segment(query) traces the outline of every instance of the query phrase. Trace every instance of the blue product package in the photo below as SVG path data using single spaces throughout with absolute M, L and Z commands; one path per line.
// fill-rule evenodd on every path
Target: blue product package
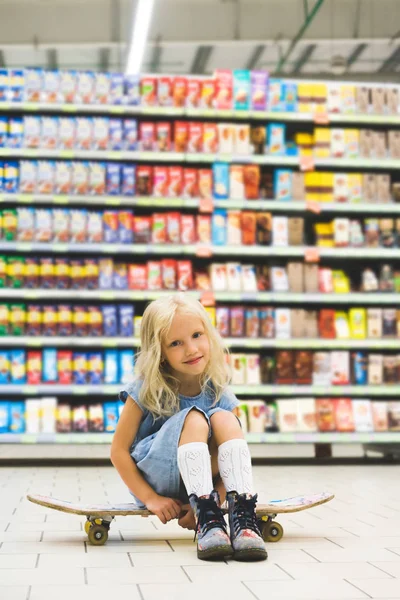
M 0 404 L 0 434 L 2 433 L 6 433 L 9 431 L 10 417 L 10 401 L 1 401 Z
M 42 377 L 44 383 L 56 383 L 58 380 L 58 373 L 57 352 L 57 348 L 45 348 L 42 352 Z
M 283 80 L 271 78 L 269 81 L 268 98 L 268 109 L 273 112 L 281 112 L 283 109 L 283 97 L 282 99 L 283 91 Z
M 293 82 L 286 82 L 283 84 L 282 95 L 283 99 L 282 100 L 282 107 L 284 111 L 289 112 L 297 112 L 297 84 Z
M 227 241 L 227 226 L 226 228 L 227 215 L 226 211 L 222 209 L 216 209 L 212 215 L 212 243 L 215 245 L 226 245 Z
M 217 162 L 213 164 L 213 195 L 215 199 L 229 199 L 229 181 L 230 177 L 229 173 L 230 167 L 228 163 L 219 163 Z
M 131 164 L 123 164 L 121 170 L 122 179 L 121 184 L 121 191 L 122 195 L 127 196 L 135 196 L 136 192 L 136 166 Z
M 0 351 L 0 384 L 5 384 L 9 383 L 10 375 L 10 355 L 9 351 L 1 350 Z
M 8 126 L 8 117 L 4 116 L 0 116 L 0 147 L 3 148 L 7 146 Z
M 138 125 L 136 119 L 124 119 L 124 146 L 125 150 L 132 151 L 137 150 L 138 146 Z
M 10 406 L 10 414 L 9 429 L 11 433 L 21 433 L 25 432 L 25 404 L 22 400 L 17 402 L 12 402 Z
M 120 195 L 121 191 L 121 165 L 117 163 L 106 163 L 106 195 Z
M 87 383 L 91 385 L 98 385 L 102 384 L 103 380 L 103 372 L 104 368 L 102 352 L 89 352 L 88 355 L 88 360 Z
M 271 155 L 282 156 L 286 154 L 286 145 L 285 141 L 286 135 L 286 124 L 269 123 L 267 127 L 267 139 L 268 153 Z
M 0 69 L 0 102 L 4 102 L 9 100 L 9 74 L 7 69 Z
M 134 318 L 134 305 L 118 305 L 119 319 L 119 335 L 123 337 L 134 337 L 134 328 L 133 324 Z
M 116 105 L 123 103 L 124 87 L 124 78 L 123 74 L 119 73 L 111 73 L 110 75 L 111 79 L 110 84 L 110 103 Z
M 140 76 L 137 74 L 131 74 L 129 75 L 125 75 L 125 95 L 124 102 L 129 105 L 140 105 Z
M 19 188 L 19 162 L 8 162 L 8 161 L 4 163 L 3 182 L 4 193 L 17 193 Z
M 116 305 L 102 305 L 101 309 L 103 317 L 103 335 L 106 337 L 114 337 L 118 335 L 117 318 L 117 309 Z
M 0 161 L 0 193 L 2 193 L 4 189 L 4 163 Z
M 119 380 L 118 367 L 118 350 L 113 350 L 109 349 L 104 352 L 104 384 L 117 384 Z
M 22 102 L 24 93 L 24 70 L 18 69 L 10 69 L 9 72 L 9 99 L 13 102 Z
M 109 123 L 109 140 L 108 144 L 110 150 L 117 151 L 123 149 L 123 142 L 124 138 L 123 133 L 123 121 L 118 118 L 110 118 Z
M 24 102 L 40 102 L 43 87 L 44 79 L 44 72 L 42 68 L 33 67 L 35 68 L 28 68 L 24 69 Z
M 78 385 L 82 385 L 87 383 L 88 362 L 88 357 L 87 353 L 83 352 L 73 352 L 73 358 L 72 356 L 73 366 L 73 374 L 72 372 L 73 383 Z
M 11 379 L 11 383 L 16 384 L 26 384 L 26 351 L 23 349 L 14 349 L 10 351 L 10 365 Z
M 292 171 L 284 169 L 276 169 L 274 172 L 274 196 L 275 200 L 284 201 L 290 201 L 292 198 Z
M 8 127 L 8 131 L 7 146 L 10 148 L 22 148 L 24 135 L 24 131 L 23 118 L 21 117 L 10 117 Z
M 250 101 L 251 79 L 250 71 L 246 70 L 233 70 L 233 102 L 235 110 L 249 110 L 250 106 Z
M 133 378 L 134 366 L 134 358 L 135 354 L 133 350 L 129 349 L 124 349 L 119 351 L 119 383 L 125 384 L 131 382 Z
M 365 352 L 355 352 L 353 356 L 353 367 L 354 381 L 356 385 L 367 385 L 367 375 L 368 371 L 367 366 L 367 357 Z
M 111 433 L 115 432 L 116 427 L 118 420 L 118 406 L 117 402 L 106 402 L 103 404 L 104 414 L 104 431 Z
M 111 210 L 103 211 L 103 239 L 105 243 L 118 243 L 119 239 L 118 229 L 119 225 L 118 211 Z

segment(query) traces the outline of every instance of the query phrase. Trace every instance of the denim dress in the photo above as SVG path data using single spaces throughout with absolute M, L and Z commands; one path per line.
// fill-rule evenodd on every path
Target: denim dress
M 160 495 L 187 501 L 187 496 L 181 482 L 177 459 L 177 452 L 179 440 L 186 417 L 191 410 L 196 409 L 203 413 L 209 425 L 211 434 L 210 418 L 214 413 L 222 411 L 232 411 L 239 403 L 235 395 L 227 388 L 222 395 L 218 403 L 213 407 L 215 397 L 210 389 L 193 397 L 179 395 L 180 411 L 169 417 L 161 417 L 155 420 L 153 416 L 139 401 L 139 392 L 142 386 L 142 380 L 137 379 L 120 392 L 119 398 L 124 403 L 129 395 L 142 410 L 143 416 L 136 436 L 130 449 L 130 453 L 141 473 L 149 485 Z M 139 506 L 144 505 L 130 492 Z

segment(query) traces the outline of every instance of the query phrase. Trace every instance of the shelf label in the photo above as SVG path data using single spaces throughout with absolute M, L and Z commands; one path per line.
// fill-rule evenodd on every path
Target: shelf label
M 315 247 L 310 247 L 305 249 L 305 260 L 306 262 L 315 263 L 320 261 L 320 258 L 319 249 Z
M 210 307 L 211 307 L 215 306 L 216 302 L 215 296 L 213 292 L 209 291 L 205 291 L 201 294 L 200 301 L 203 306 Z
M 212 198 L 200 198 L 199 207 L 199 211 L 202 213 L 212 213 L 214 208 L 213 202 Z
M 73 386 L 72 391 L 73 394 L 76 395 L 87 395 L 88 393 L 88 388 L 84 386 Z
M 63 112 L 77 112 L 77 106 L 73 104 L 67 104 L 63 106 Z
M 32 244 L 22 243 L 16 245 L 16 249 L 17 251 L 21 251 L 32 252 L 33 248 Z
M 316 201 L 315 201 L 310 200 L 306 201 L 306 210 L 310 211 L 316 214 L 320 214 L 322 209 L 321 204 L 320 202 Z
M 312 156 L 300 156 L 300 170 L 303 171 L 313 171 L 315 168 L 314 157 Z
M 117 198 L 107 198 L 105 201 L 106 206 L 107 205 L 116 206 L 121 206 L 121 200 Z
M 68 245 L 66 244 L 53 244 L 52 247 L 51 247 L 54 252 L 67 252 L 68 250 Z
M 103 340 L 101 344 L 104 347 L 117 347 L 117 341 L 111 340 Z
M 109 108 L 109 112 L 111 113 L 118 114 L 124 114 L 125 110 L 126 109 L 122 106 L 112 106 Z
M 34 195 L 20 195 L 22 196 L 18 196 L 18 200 L 22 203 L 32 203 L 34 199 L 33 196 Z
M 122 152 L 118 151 L 115 151 L 107 153 L 107 159 L 112 160 L 122 160 Z
M 22 392 L 23 394 L 32 395 L 36 395 L 40 392 L 39 391 L 38 387 L 32 386 L 27 385 L 22 387 Z
M 61 150 L 59 154 L 60 158 L 62 158 L 71 159 L 75 157 L 75 152 L 72 150 Z
M 58 195 L 53 198 L 53 203 L 56 204 L 68 204 L 69 202 L 69 197 L 65 195 Z
M 200 257 L 204 257 L 206 258 L 211 257 L 213 253 L 212 251 L 212 247 L 208 245 L 197 245 L 196 248 L 196 256 Z

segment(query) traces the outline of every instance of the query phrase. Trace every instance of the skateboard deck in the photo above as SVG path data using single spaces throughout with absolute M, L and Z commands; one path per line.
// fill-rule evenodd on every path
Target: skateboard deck
M 146 509 L 138 508 L 134 503 L 116 504 L 97 504 L 90 505 L 70 502 L 43 495 L 28 495 L 27 499 L 36 504 L 59 511 L 88 517 L 84 528 L 91 543 L 97 545 L 103 545 L 107 540 L 110 523 L 117 516 L 138 516 L 147 517 L 153 514 Z M 258 504 L 256 510 L 259 527 L 265 541 L 279 541 L 283 534 L 283 529 L 280 524 L 272 520 L 279 514 L 298 512 L 323 504 L 333 499 L 334 495 L 324 492 L 316 494 L 299 496 L 290 498 L 270 501 L 266 504 Z M 222 509 L 226 513 L 227 509 L 223 504 Z

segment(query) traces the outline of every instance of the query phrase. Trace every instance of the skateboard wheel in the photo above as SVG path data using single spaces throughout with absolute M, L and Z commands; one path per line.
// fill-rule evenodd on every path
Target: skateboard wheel
M 264 541 L 271 542 L 278 542 L 283 536 L 283 528 L 281 524 L 275 521 L 272 521 L 265 527 L 267 535 L 265 536 L 263 532 L 263 537 Z
M 88 520 L 85 522 L 84 529 L 86 534 L 89 534 L 89 531 L 92 525 L 92 522 Z
M 88 535 L 89 542 L 93 545 L 100 546 L 105 544 L 108 538 L 108 530 L 104 526 L 95 524 L 90 527 Z

